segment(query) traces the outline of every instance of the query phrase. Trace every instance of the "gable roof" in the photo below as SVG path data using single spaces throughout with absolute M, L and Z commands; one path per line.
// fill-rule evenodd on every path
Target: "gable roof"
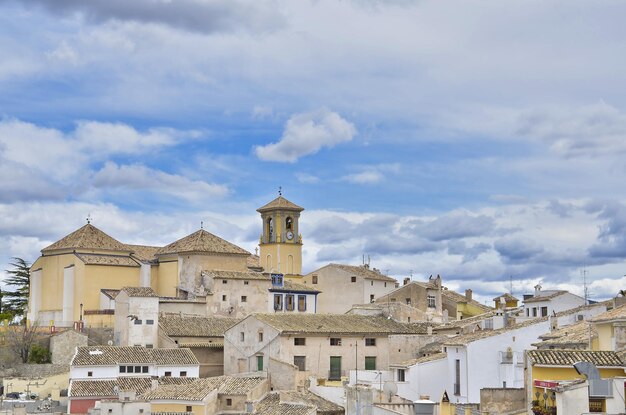
M 236 271 L 214 270 L 204 270 L 203 273 L 216 279 L 224 279 L 247 280 L 262 280 L 271 281 L 271 278 L 269 274 L 253 271 Z
M 129 255 L 116 255 L 94 254 L 75 253 L 75 256 L 79 258 L 85 265 L 106 265 L 115 266 L 136 267 L 140 267 L 140 263 Z
M 226 330 L 241 321 L 241 319 L 221 317 L 185 316 L 174 314 L 163 314 L 159 316 L 159 326 L 169 337 L 223 337 Z
M 196 378 L 192 382 L 179 385 L 175 384 L 159 386 L 156 390 L 150 391 L 141 397 L 147 400 L 187 400 L 198 401 L 202 400 L 213 391 L 217 391 L 218 394 L 229 395 L 244 395 L 267 380 L 261 377 L 250 377 L 228 376 L 227 375 L 214 377 L 204 378 Z
M 443 342 L 444 345 L 449 346 L 464 346 L 475 341 L 505 333 L 511 331 L 527 327 L 544 322 L 548 321 L 547 316 L 546 317 L 528 320 L 518 324 L 493 330 L 489 329 L 477 330 L 473 332 L 456 336 Z
M 452 302 L 457 303 L 469 303 L 478 308 L 486 312 L 494 310 L 494 308 L 486 305 L 482 304 L 474 299 L 468 300 L 466 296 L 458 293 L 452 290 L 443 287 L 442 292 L 442 297 Z
M 277 292 L 292 292 L 313 293 L 320 293 L 322 292 L 308 285 L 304 284 L 297 283 L 292 281 L 284 280 L 282 287 L 272 286 L 268 291 Z
M 150 287 L 124 287 L 119 291 L 124 291 L 130 297 L 158 297 L 157 293 Z
M 365 279 L 374 280 L 397 283 L 397 280 L 393 278 L 384 275 L 377 270 L 371 269 L 366 265 L 356 266 L 351 265 L 334 263 L 331 263 L 323 267 L 324 268 L 330 267 L 339 269 L 355 276 L 359 276 Z M 309 273 L 314 275 L 317 271 Z
M 319 413 L 314 405 L 302 402 L 281 402 L 281 392 L 269 392 L 258 402 L 254 404 L 254 410 L 253 415 L 306 415 Z
M 127 249 L 132 252 L 133 256 L 140 260 L 140 261 L 145 262 L 150 261 L 155 259 L 155 253 L 162 247 L 154 246 L 142 245 L 126 244 Z
M 236 254 L 250 256 L 249 252 L 203 229 L 197 231 L 174 242 L 156 251 L 155 255 L 157 255 L 192 252 L 205 253 Z
M 550 290 L 545 292 L 539 291 L 539 295 L 536 295 L 522 301 L 525 303 L 537 302 L 549 300 L 570 292 L 563 290 Z M 541 294 L 545 293 L 545 295 Z
M 285 198 L 282 195 L 256 210 L 260 213 L 276 209 L 289 210 L 300 212 L 305 209 L 293 203 Z
M 597 333 L 590 325 L 587 321 L 580 321 L 573 324 L 562 327 L 540 336 L 541 342 L 533 344 L 537 347 L 545 348 L 550 347 L 556 347 L 569 348 L 565 346 L 578 345 L 588 345 L 591 338 L 597 337 Z
M 507 292 L 494 298 L 493 297 L 493 301 L 498 301 L 503 297 L 504 297 L 506 301 L 519 301 L 518 299 L 511 294 Z
M 91 224 L 87 224 L 45 248 L 40 252 L 44 253 L 55 250 L 74 249 L 99 249 L 104 250 L 129 252 L 126 245 L 118 241 Z
M 436 353 L 412 359 L 402 362 L 398 364 L 390 364 L 390 367 L 402 367 L 406 368 L 420 363 L 425 363 L 443 359 L 447 358 L 447 353 L 443 352 L 438 352 L 440 353 Z
M 106 366 L 130 363 L 165 365 L 198 365 L 199 362 L 190 350 L 185 348 L 155 349 L 151 349 L 140 347 L 97 346 L 96 346 L 91 346 L 87 347 L 78 347 L 75 355 L 71 363 L 72 366 Z
M 302 391 L 280 391 L 280 400 L 283 402 L 299 403 L 307 405 L 314 405 L 317 409 L 317 414 L 322 414 L 340 412 L 342 415 L 344 412 L 344 408 L 312 392 L 308 390 Z
M 589 362 L 600 367 L 624 367 L 620 358 L 614 351 L 567 350 L 546 349 L 548 350 L 528 350 L 526 353 L 531 362 L 537 365 L 562 366 L 573 366 L 574 363 L 582 361 Z
M 626 319 L 626 305 L 622 305 L 613 309 L 597 315 L 590 319 L 590 321 L 595 323 L 608 322 Z
M 351 314 L 303 314 L 278 313 L 274 314 L 255 314 L 251 316 L 273 327 L 279 331 L 285 333 L 332 334 L 361 334 L 365 335 L 414 334 L 426 334 L 429 323 L 399 323 L 394 320 L 378 316 L 373 317 Z
M 98 380 L 71 380 L 68 392 L 70 397 L 116 397 L 116 393 L 114 389 L 117 385 L 119 391 L 134 391 L 139 394 L 149 391 L 152 385 L 151 377 L 147 376 L 135 376 L 131 377 L 121 376 L 116 379 Z M 193 378 L 162 377 L 158 379 L 158 385 L 175 384 L 184 384 L 193 382 Z

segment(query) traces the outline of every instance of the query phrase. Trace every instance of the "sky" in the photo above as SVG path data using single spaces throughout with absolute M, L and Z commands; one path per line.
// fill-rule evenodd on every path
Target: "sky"
M 254 253 L 262 225 L 256 209 L 276 197 L 280 185 L 286 198 L 306 209 L 299 220 L 303 238 L 303 272 L 310 272 L 330 262 L 358 265 L 364 260 L 392 277 L 422 280 L 438 273 L 447 287 L 461 291 L 471 287 L 482 302 L 512 289 L 514 296 L 530 293 L 538 282 L 545 289 L 566 289 L 583 296 L 583 275 L 591 299 L 607 299 L 626 287 L 626 24 L 626 3 L 621 1 L 381 0 L 133 0 L 0 0 L 0 262 L 6 270 L 12 256 L 34 261 L 42 248 L 85 224 L 88 214 L 94 225 L 122 242 L 163 246 L 198 229 L 202 220 L 205 229 Z

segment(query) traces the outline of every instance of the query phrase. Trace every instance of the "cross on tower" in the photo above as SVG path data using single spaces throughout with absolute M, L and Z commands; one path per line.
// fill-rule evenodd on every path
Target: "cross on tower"
M 203 229 L 203 221 L 201 221 L 201 229 Z
M 282 186 L 279 186 L 279 190 L 278 192 L 279 196 L 282 196 Z
M 86 220 L 88 225 L 89 224 L 91 223 L 91 219 L 90 212 L 87 216 Z

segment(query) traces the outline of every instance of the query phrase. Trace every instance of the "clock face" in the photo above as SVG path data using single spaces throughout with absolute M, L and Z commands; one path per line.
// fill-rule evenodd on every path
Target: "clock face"
M 294 236 L 293 232 L 292 231 L 288 231 L 286 234 L 286 236 L 288 240 L 292 240 Z

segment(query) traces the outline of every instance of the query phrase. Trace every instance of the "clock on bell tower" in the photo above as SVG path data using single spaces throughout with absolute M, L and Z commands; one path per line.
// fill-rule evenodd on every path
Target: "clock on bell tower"
M 279 190 L 279 197 L 256 210 L 261 214 L 263 229 L 259 242 L 260 250 L 260 264 L 266 272 L 281 273 L 290 278 L 297 278 L 301 276 L 302 260 L 302 240 L 299 230 L 299 221 L 300 213 L 305 209 L 284 198 Z

